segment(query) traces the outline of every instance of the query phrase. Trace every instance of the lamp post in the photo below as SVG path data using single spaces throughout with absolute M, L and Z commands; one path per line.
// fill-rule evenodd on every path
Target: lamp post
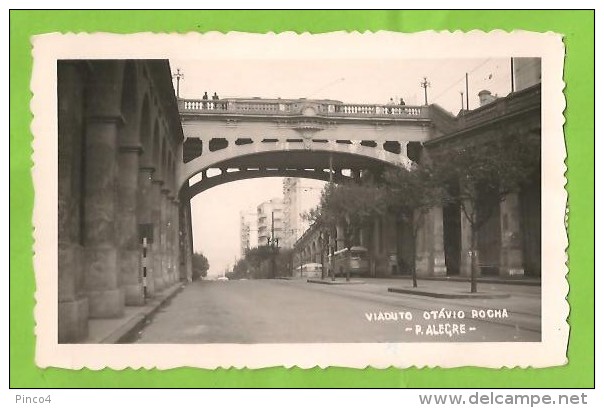
M 274 278 L 276 277 L 276 256 L 279 250 L 279 238 L 275 238 L 274 236 L 271 238 L 267 238 L 268 245 L 270 249 L 271 257 L 271 277 Z
M 276 276 L 275 269 L 276 257 L 279 247 L 279 238 L 276 238 L 274 232 L 275 232 L 274 225 L 274 210 L 271 213 L 271 237 L 267 238 L 268 246 L 270 247 L 271 257 L 271 277 L 274 279 Z

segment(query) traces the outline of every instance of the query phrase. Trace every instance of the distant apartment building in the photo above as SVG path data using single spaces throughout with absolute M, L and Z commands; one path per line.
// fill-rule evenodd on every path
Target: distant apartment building
M 281 246 L 284 238 L 284 204 L 282 198 L 274 198 L 264 202 L 257 206 L 257 228 L 258 238 L 257 240 L 258 246 L 267 246 L 269 238 L 273 237 L 274 232 L 274 238 L 279 239 L 279 246 Z
M 239 215 L 240 219 L 240 256 L 244 258 L 246 251 L 250 249 L 256 241 L 256 220 L 255 213 L 250 210 L 240 211 Z
M 283 214 L 284 238 L 283 247 L 293 247 L 295 243 L 309 227 L 309 222 L 303 219 L 303 215 L 318 204 L 321 191 L 325 183 L 321 181 L 296 178 L 285 178 L 283 181 Z

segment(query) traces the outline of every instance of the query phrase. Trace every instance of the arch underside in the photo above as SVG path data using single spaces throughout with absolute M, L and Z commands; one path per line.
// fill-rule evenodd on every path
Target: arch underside
M 186 191 L 189 198 L 218 185 L 240 180 L 267 177 L 287 177 L 306 178 L 327 181 L 331 179 L 337 183 L 351 179 L 361 171 L 375 171 L 391 164 L 384 161 L 348 153 L 309 151 L 301 151 L 297 152 L 270 152 L 251 154 L 216 163 L 208 168 L 200 169 L 201 175 L 200 180 L 190 184 Z M 212 175 L 208 174 L 209 169 L 217 169 L 220 174 Z M 333 170 L 330 173 L 330 163 Z
M 199 173 L 211 168 L 237 168 L 241 169 L 258 168 L 299 169 L 328 169 L 330 157 L 334 160 L 333 169 L 365 169 L 377 166 L 389 165 L 407 167 L 411 166 L 412 162 L 405 153 L 392 153 L 376 146 L 365 146 L 355 141 L 342 144 L 331 141 L 326 141 L 321 143 L 314 143 L 308 149 L 291 143 L 257 143 L 237 146 L 232 144 L 219 150 L 205 152 L 198 157 L 186 163 L 179 162 L 178 177 L 179 185 L 183 186 L 193 177 Z

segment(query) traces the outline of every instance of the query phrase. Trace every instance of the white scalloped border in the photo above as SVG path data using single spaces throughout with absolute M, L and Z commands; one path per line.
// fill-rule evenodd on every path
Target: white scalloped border
M 565 364 L 569 330 L 567 322 L 569 307 L 566 298 L 568 292 L 565 218 L 567 202 L 565 171 L 566 154 L 563 133 L 565 99 L 562 92 L 565 86 L 562 75 L 565 50 L 561 35 L 553 33 L 509 32 L 498 30 L 487 33 L 475 30 L 468 32 L 424 32 L 409 34 L 386 32 L 309 34 L 281 33 L 254 34 L 231 32 L 224 34 L 218 32 L 177 34 L 142 33 L 125 35 L 102 33 L 61 34 L 55 33 L 32 37 L 34 62 L 31 88 L 33 95 L 31 107 L 34 117 L 31 128 L 34 135 L 33 176 L 35 189 L 34 212 L 34 264 L 36 279 L 36 364 L 41 367 L 81 368 L 100 369 L 197 367 L 202 368 L 255 368 L 279 366 L 304 368 L 337 366 L 357 368 L 478 366 L 495 368 L 508 367 L 545 367 Z M 493 56 L 540 56 L 542 60 L 542 133 L 543 137 L 542 196 L 542 261 L 542 343 L 391 343 L 289 344 L 113 345 L 57 344 L 57 173 L 56 60 L 67 58 L 162 58 L 189 59 L 200 54 L 205 59 L 378 58 L 411 55 L 415 58 L 457 58 Z

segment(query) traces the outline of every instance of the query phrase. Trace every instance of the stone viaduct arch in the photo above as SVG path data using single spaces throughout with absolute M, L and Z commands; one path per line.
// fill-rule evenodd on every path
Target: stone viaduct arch
M 212 187 L 226 182 L 257 177 L 288 176 L 329 180 L 330 176 L 337 181 L 357 175 L 363 170 L 389 165 L 406 167 L 416 160 L 422 143 L 434 134 L 427 107 L 346 104 L 329 100 L 270 100 L 256 99 L 232 99 L 216 101 L 192 100 L 179 100 L 179 108 L 183 125 L 184 139 L 176 171 L 178 187 L 189 187 L 187 196 L 191 197 Z M 219 169 L 220 176 L 208 177 L 208 169 Z

